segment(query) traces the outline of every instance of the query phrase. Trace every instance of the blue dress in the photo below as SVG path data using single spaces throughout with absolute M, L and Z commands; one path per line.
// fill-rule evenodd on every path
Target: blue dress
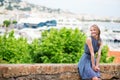
M 78 64 L 78 68 L 80 76 L 82 79 L 82 80 L 87 79 L 92 79 L 92 77 L 100 77 L 100 72 L 98 72 L 100 71 L 96 72 L 92 69 L 92 65 L 91 60 L 90 51 L 87 44 L 85 44 L 84 49 L 84 53 L 80 59 Z M 94 53 L 96 53 L 97 52 L 99 48 L 98 44 L 98 40 L 97 40 L 92 37 L 91 36 L 93 48 L 94 49 Z

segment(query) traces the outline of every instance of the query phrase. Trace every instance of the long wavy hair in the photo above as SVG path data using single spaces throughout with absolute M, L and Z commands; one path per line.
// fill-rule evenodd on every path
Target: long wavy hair
M 101 37 L 100 36 L 101 32 L 99 27 L 97 26 L 99 25 L 94 24 L 90 27 L 93 27 L 97 29 L 98 31 L 98 35 L 97 39 L 99 43 L 100 46 L 101 41 Z

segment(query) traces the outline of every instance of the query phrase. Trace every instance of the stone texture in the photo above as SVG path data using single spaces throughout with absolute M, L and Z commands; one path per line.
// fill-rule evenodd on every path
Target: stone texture
M 77 64 L 0 64 L 0 80 L 80 80 L 80 78 L 78 72 Z M 101 64 L 100 66 L 101 78 L 104 80 L 120 80 L 120 64 Z

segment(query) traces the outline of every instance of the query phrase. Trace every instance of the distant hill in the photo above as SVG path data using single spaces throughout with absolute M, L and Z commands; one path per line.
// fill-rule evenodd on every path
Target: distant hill
M 26 2 L 27 1 L 17 0 L 0 0 L 0 17 L 1 21 L 0 19 L 0 24 L 2 24 L 4 20 L 16 20 L 18 21 L 22 18 L 27 18 L 31 16 L 34 16 L 40 18 L 49 18 L 47 17 L 52 18 L 60 17 L 61 16 L 65 18 L 65 17 L 69 17 L 69 19 L 72 14 L 72 17 L 74 13 L 67 11 L 61 10 L 63 9 L 57 8 L 55 9 L 40 5 L 38 5 Z
M 87 14 L 76 14 L 69 11 L 63 10 L 59 8 L 57 8 L 55 9 L 40 5 L 38 5 L 30 3 L 20 0 L 0 0 L 0 15 L 1 13 L 0 17 L 2 20 L 3 16 L 6 20 L 7 18 L 10 19 L 15 17 L 13 16 L 11 18 L 11 15 L 19 15 L 20 17 L 18 18 L 23 18 L 21 17 L 25 16 L 24 12 L 28 12 L 28 14 L 30 13 L 45 14 L 46 17 L 46 13 L 50 13 L 48 14 L 48 18 L 50 16 L 55 16 L 59 17 L 61 16 L 65 18 L 65 17 L 67 18 L 71 18 L 69 17 L 74 18 L 75 18 L 81 21 L 91 21 L 106 22 L 111 22 L 111 21 L 120 23 L 120 17 L 116 17 L 102 16 L 104 17 L 100 16 Z M 51 14 L 54 13 L 56 14 Z M 58 14 L 60 15 L 57 15 Z
M 60 13 L 63 12 L 61 13 L 65 12 L 59 8 L 58 9 L 54 9 L 43 6 L 33 4 L 26 2 L 25 2 L 21 0 L 0 0 L 0 7 L 1 7 L 7 10 L 14 10 L 27 11 L 31 11 L 35 9 L 36 9 L 41 12 L 54 13 Z

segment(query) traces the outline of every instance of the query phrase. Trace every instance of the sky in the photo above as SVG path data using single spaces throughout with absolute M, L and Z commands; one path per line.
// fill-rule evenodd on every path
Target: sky
M 99 16 L 109 16 L 116 17 L 120 17 L 120 0 L 24 0 L 22 1 L 27 1 L 31 3 L 33 3 L 39 5 L 45 6 L 51 8 L 56 8 L 54 9 L 60 8 L 60 9 L 69 11 L 79 14 L 87 14 Z

